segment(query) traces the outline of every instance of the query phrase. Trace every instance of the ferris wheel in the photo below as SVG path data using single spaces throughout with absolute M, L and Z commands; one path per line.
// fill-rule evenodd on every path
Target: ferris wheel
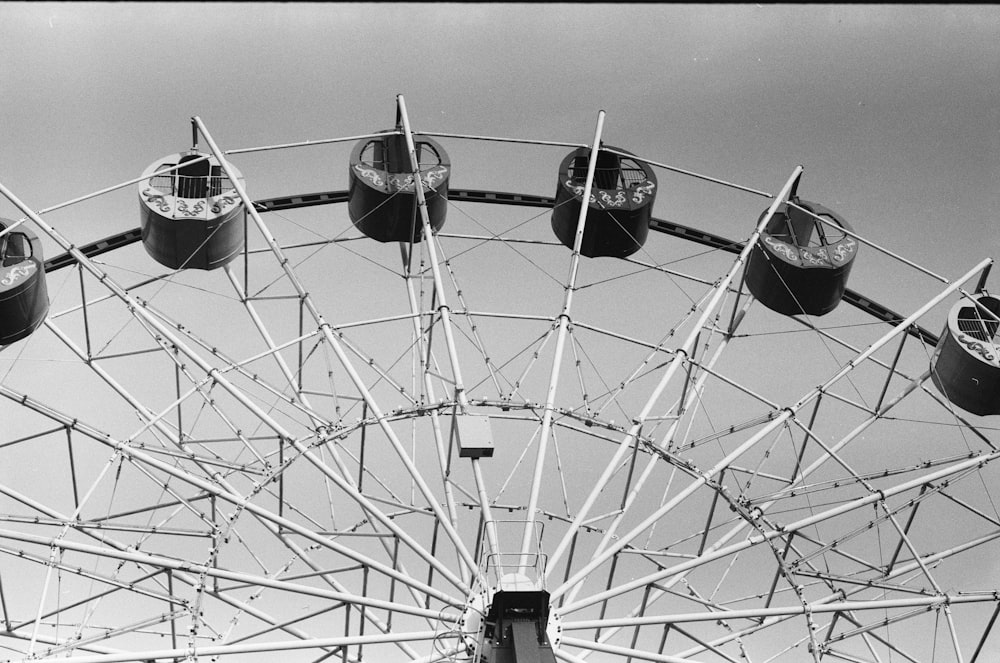
M 772 193 L 672 166 L 638 149 L 604 145 L 602 111 L 590 144 L 416 131 L 400 95 L 393 128 L 350 137 L 227 150 L 193 117 L 191 147 L 155 159 L 137 178 L 38 213 L 0 183 L 23 217 L 0 221 L 0 618 L 0 661 L 387 661 L 550 662 L 989 661 L 1000 651 L 998 460 L 1000 453 L 1000 298 L 988 293 L 990 258 L 942 276 L 866 238 L 865 225 L 821 204 L 824 189 L 795 166 Z M 347 147 L 348 189 L 252 198 L 253 182 L 269 177 L 260 155 Z M 501 191 L 488 182 L 460 189 L 462 163 L 445 150 L 459 144 L 522 150 L 556 195 Z M 46 218 L 58 208 L 87 205 L 99 195 L 138 199 L 137 227 L 103 239 L 57 230 Z M 724 196 L 742 220 L 743 236 L 726 238 L 709 220 L 679 224 L 668 211 L 676 199 L 705 200 Z M 877 301 L 849 286 L 867 264 L 891 269 L 920 296 L 916 307 Z M 42 237 L 63 252 L 44 257 Z

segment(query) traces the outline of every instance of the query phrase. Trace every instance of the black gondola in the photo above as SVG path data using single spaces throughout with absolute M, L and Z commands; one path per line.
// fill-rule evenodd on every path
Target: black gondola
M 587 257 L 626 257 L 638 251 L 646 241 L 658 182 L 651 168 L 646 163 L 619 155 L 607 150 L 624 151 L 609 146 L 599 151 L 580 252 Z M 590 154 L 590 148 L 579 148 L 565 157 L 560 165 L 555 204 L 551 222 L 553 230 L 561 242 L 570 249 L 574 246 Z
M 822 205 L 794 198 L 780 205 L 761 234 L 750 255 L 745 271 L 745 280 L 748 288 L 755 298 L 769 308 L 785 315 L 805 314 L 819 316 L 832 311 L 839 303 L 846 289 L 848 277 L 858 250 L 858 242 L 842 230 L 852 231 L 851 226 L 840 216 Z M 827 223 L 817 220 L 815 216 L 822 217 Z M 765 214 L 766 210 L 758 219 L 758 224 Z
M 421 242 L 422 223 L 417 207 L 417 199 L 411 162 L 404 134 L 397 133 L 360 141 L 355 146 L 350 157 L 348 203 L 349 215 L 355 226 L 366 235 L 380 242 Z M 449 180 L 451 168 L 447 154 L 437 142 L 425 137 L 415 137 L 414 142 L 430 226 L 435 233 L 445 223 Z
M 245 207 L 219 162 L 213 157 L 195 150 L 162 157 L 147 168 L 139 185 L 140 217 L 143 244 L 147 252 L 160 263 L 172 269 L 190 268 L 208 270 L 223 266 L 236 257 L 243 248 L 245 233 Z M 158 175 L 154 173 L 179 165 L 176 170 Z M 238 170 L 230 164 L 241 180 Z
M 0 237 L 0 345 L 8 345 L 26 337 L 41 325 L 47 314 L 49 306 L 44 269 L 44 260 L 40 239 L 22 224 L 13 230 Z M 15 222 L 0 218 L 0 231 L 10 228 Z

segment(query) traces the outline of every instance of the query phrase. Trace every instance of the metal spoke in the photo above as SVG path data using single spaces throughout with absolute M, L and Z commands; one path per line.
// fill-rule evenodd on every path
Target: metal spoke
M 430 508 L 434 511 L 448 536 L 459 552 L 468 568 L 475 569 L 476 565 L 461 539 L 440 508 L 429 488 L 373 397 L 362 381 L 333 332 L 329 323 L 325 320 L 296 276 L 288 260 L 257 212 L 235 174 L 230 170 L 220 150 L 215 144 L 203 123 L 196 116 L 193 120 L 232 181 L 239 196 L 243 200 L 249 214 L 274 254 L 279 264 L 322 333 L 328 344 L 333 350 L 363 399 L 371 410 L 378 423 L 422 493 Z
M 986 290 L 992 259 L 984 259 L 954 281 L 882 244 L 871 231 L 835 228 L 796 197 L 804 167 L 795 167 L 777 195 L 603 145 L 605 112 L 599 111 L 590 144 L 420 130 L 412 124 L 403 95 L 396 95 L 394 129 L 222 150 L 199 117 L 191 117 L 191 149 L 159 160 L 142 175 L 36 212 L 0 183 L 0 194 L 20 218 L 0 221 L 0 324 L 25 271 L 7 272 L 25 237 L 64 253 L 32 263 L 49 306 L 28 335 L 0 348 L 0 625 L 8 660 L 153 661 L 239 660 L 267 656 L 314 663 L 684 662 L 809 663 L 947 660 L 982 663 L 988 655 L 1000 613 L 996 576 L 981 566 L 1000 547 L 1000 430 L 990 416 L 964 410 L 945 378 L 949 342 L 992 371 L 1000 348 L 998 300 Z M 522 152 L 563 151 L 556 197 L 451 186 L 472 160 L 466 146 L 489 158 L 490 186 L 545 182 L 545 160 L 520 158 Z M 142 227 L 95 240 L 91 223 L 74 223 L 66 236 L 51 221 L 78 204 L 82 220 L 107 201 L 140 194 Z M 761 292 L 754 268 L 762 259 L 795 302 L 806 302 L 835 259 L 844 267 L 826 313 L 790 314 Z M 350 149 L 350 189 L 282 194 L 275 163 L 323 170 Z M 866 296 L 883 269 L 902 276 L 906 287 L 890 309 Z M 849 255 L 863 243 L 850 291 L 838 240 Z M 630 235 L 635 256 L 596 252 Z M 450 157 L 431 137 L 464 142 Z M 253 201 L 245 182 L 273 197 Z M 779 235 L 793 238 L 770 256 Z M 398 223 L 410 236 L 382 232 Z

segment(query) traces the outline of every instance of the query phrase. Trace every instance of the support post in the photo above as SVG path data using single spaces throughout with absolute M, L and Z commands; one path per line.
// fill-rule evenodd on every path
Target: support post
M 384 414 L 350 360 L 341 344 L 333 333 L 331 326 L 322 316 L 293 270 L 290 262 L 261 218 L 243 186 L 231 168 L 200 118 L 194 117 L 200 132 L 232 183 L 236 192 L 246 207 L 247 211 L 268 245 L 286 276 L 322 333 L 323 337 L 335 354 L 362 398 L 368 405 L 391 445 L 418 487 L 428 506 L 442 523 L 444 530 L 458 551 L 462 560 L 473 571 L 476 565 L 463 541 L 442 510 L 437 499 L 431 491 Z M 309 451 L 290 435 L 283 433 L 301 453 Z M 443 575 L 457 580 L 464 592 L 468 587 L 449 572 L 439 568 Z M 398 528 L 386 518 L 384 524 L 399 535 Z M 329 471 L 328 476 L 336 482 L 339 478 Z M 371 505 L 367 505 L 375 513 L 379 512 Z M 433 565 L 436 561 L 426 560 Z M 222 383 L 222 376 L 216 378 Z M 238 392 L 234 396 L 244 396 Z M 410 538 L 403 534 L 404 540 Z
M 1000 603 L 999 601 L 996 607 L 984 630 L 983 634 L 970 660 L 970 663 L 976 663 L 977 660 L 985 644 L 988 637 L 992 631 L 994 625 L 1000 612 Z
M 528 556 L 533 528 L 532 523 L 537 507 L 554 411 L 554 404 L 567 332 L 569 327 L 573 297 L 580 261 L 580 254 L 586 223 L 587 213 L 598 157 L 601 147 L 605 113 L 602 109 L 598 114 L 597 124 L 590 154 L 572 253 L 569 273 L 561 312 L 559 317 L 557 338 L 546 396 L 535 463 L 526 510 L 526 521 L 521 543 L 521 564 L 525 566 Z M 550 561 L 549 569 L 553 567 L 556 561 L 554 556 Z
M 72 442 L 72 430 L 68 427 L 65 429 L 67 437 L 67 447 L 70 469 L 74 501 L 74 509 L 79 510 L 80 503 L 78 491 L 78 486 L 76 472 Z
M 0 609 L 3 613 L 3 618 L 6 632 L 10 632 L 11 626 L 9 613 L 6 602 L 6 597 L 3 586 L 2 578 L 2 574 L 0 574 Z
M 86 351 L 86 356 L 89 361 L 92 357 L 92 353 L 88 310 L 86 294 L 85 293 L 85 284 L 83 276 L 83 269 L 82 265 L 78 265 L 78 270 L 82 307 L 82 314 L 84 326 L 84 331 Z

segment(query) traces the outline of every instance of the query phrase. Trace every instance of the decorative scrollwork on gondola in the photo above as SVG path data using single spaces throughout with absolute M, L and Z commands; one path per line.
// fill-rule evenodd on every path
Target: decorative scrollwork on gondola
M 951 403 L 971 413 L 981 415 L 1000 414 L 1000 317 L 1000 298 L 981 293 L 961 300 L 952 307 L 931 361 L 933 383 Z
M 413 172 L 411 158 L 404 136 L 400 133 L 390 134 L 356 143 L 350 158 L 348 204 L 349 215 L 355 226 L 366 235 L 381 242 L 421 242 L 423 224 L 417 213 L 416 177 Z M 438 230 L 445 220 L 450 164 L 443 148 L 433 140 L 419 136 L 413 144 L 418 160 L 419 178 L 426 203 L 426 210 L 432 231 Z
M 657 184 L 653 170 L 644 162 L 621 155 L 630 153 L 609 146 L 598 151 L 596 167 L 588 201 L 587 217 L 580 252 L 586 257 L 627 257 L 640 249 L 647 238 Z M 555 204 L 553 208 L 552 227 L 556 235 L 565 246 L 573 248 L 585 188 L 590 152 L 589 148 L 579 148 L 565 157 L 560 165 Z
M 147 252 L 160 263 L 171 268 L 213 269 L 229 263 L 242 250 L 244 242 L 244 224 L 229 222 L 244 219 L 247 211 L 220 162 L 209 155 L 192 150 L 164 157 L 151 164 L 143 174 L 144 178 L 140 184 L 140 222 L 143 244 Z M 172 175 L 155 174 L 178 165 Z M 149 184 L 152 177 L 157 177 L 158 189 Z M 228 168 L 242 178 L 230 163 Z
M 847 279 L 857 253 L 857 243 L 848 233 L 853 232 L 847 222 L 837 214 L 820 205 L 794 198 L 778 206 L 760 236 L 750 255 L 745 271 L 746 285 L 755 298 L 769 308 L 785 315 L 826 315 L 838 305 L 846 289 Z M 762 220 L 766 212 L 757 221 Z
M 164 195 L 151 188 L 146 189 L 141 191 L 140 195 L 144 196 L 147 202 L 151 204 L 155 204 L 160 212 L 166 213 L 171 211 L 171 208 Z

